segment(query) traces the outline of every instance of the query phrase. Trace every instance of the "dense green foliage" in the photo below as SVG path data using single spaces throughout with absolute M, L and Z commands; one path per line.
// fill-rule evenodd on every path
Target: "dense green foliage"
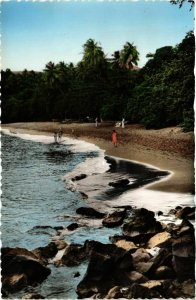
M 121 51 L 115 51 L 112 59 L 107 59 L 101 46 L 90 38 L 83 46 L 83 58 L 76 66 L 62 62 L 55 64 L 51 62 L 47 63 L 44 70 L 40 72 L 29 71 L 13 72 L 8 69 L 2 72 L 2 123 L 33 121 L 45 121 L 55 119 L 62 120 L 66 119 L 83 120 L 88 116 L 92 118 L 99 117 L 103 119 L 118 120 L 125 116 L 126 120 L 135 123 L 142 123 L 148 128 L 158 128 L 175 125 L 182 125 L 187 130 L 193 130 L 194 120 L 193 104 L 194 100 L 194 56 L 195 48 L 193 32 L 189 32 L 180 44 L 175 47 L 167 46 L 156 50 L 155 54 L 148 54 L 149 60 L 141 70 L 133 70 L 139 59 L 139 54 L 135 45 L 127 42 Z

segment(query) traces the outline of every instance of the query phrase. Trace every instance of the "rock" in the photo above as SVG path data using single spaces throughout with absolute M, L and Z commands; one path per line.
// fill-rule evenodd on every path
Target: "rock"
M 167 266 L 161 266 L 157 268 L 154 273 L 154 278 L 157 279 L 171 279 L 176 277 L 176 275 L 173 269 Z
M 173 240 L 172 247 L 172 254 L 175 256 L 187 258 L 190 257 L 195 257 L 195 245 L 194 236 L 188 235 L 184 235 L 186 236 L 183 236 Z
M 31 251 L 41 260 L 42 260 L 47 263 L 48 261 L 48 259 L 52 258 L 57 254 L 58 250 L 56 244 L 53 242 L 49 243 L 47 246 L 43 247 L 40 247 L 33 250 Z
M 33 285 L 36 283 L 41 283 L 51 272 L 49 268 L 45 267 L 37 257 L 30 251 L 26 249 L 22 248 L 3 248 L 2 251 L 2 286 L 5 290 L 13 292 L 22 288 L 27 285 Z
M 163 283 L 159 280 L 152 280 L 148 281 L 144 283 L 140 284 L 140 285 L 149 289 L 154 289 L 152 288 L 160 287 L 162 284 Z
M 114 244 L 118 247 L 125 249 L 127 251 L 134 249 L 135 249 L 139 248 L 132 242 L 131 242 L 124 240 L 120 240 L 118 241 Z
M 135 270 L 140 273 L 143 274 L 147 274 L 147 273 L 151 268 L 153 266 L 153 262 L 139 262 L 135 265 L 134 266 Z
M 130 286 L 124 287 L 120 286 L 116 286 L 110 290 L 106 296 L 106 299 L 134 299 L 132 298 L 137 299 L 137 298 L 144 299 L 160 298 L 160 293 L 157 291 L 146 287 L 136 283 Z
M 76 223 L 71 223 L 71 224 L 67 226 L 67 229 L 71 231 L 72 231 L 78 228 L 80 226 Z
M 124 219 L 126 215 L 126 210 L 122 211 L 118 211 L 114 212 L 111 214 L 110 214 L 104 218 L 102 222 L 103 226 L 108 227 L 114 227 L 122 225 Z
M 149 269 L 145 274 L 148 278 L 153 279 L 155 278 L 155 273 L 157 269 L 161 266 L 166 266 L 171 268 L 172 266 L 172 254 L 169 249 L 163 248 L 161 249 L 160 249 L 159 253 L 149 261 L 150 263 L 151 261 L 152 265 Z
M 142 209 L 137 209 L 131 217 L 128 223 L 124 224 L 123 227 L 123 231 L 124 235 L 130 236 L 133 237 L 138 236 L 142 234 L 145 235 L 151 233 L 149 234 L 154 234 L 159 232 L 162 231 L 162 227 L 160 222 L 156 221 L 154 212 L 141 208 Z
M 176 256 L 173 256 L 173 261 L 172 259 L 173 265 L 173 267 L 176 273 L 177 277 L 180 281 L 184 281 L 188 279 L 194 279 L 195 277 L 195 259 L 192 257 L 188 258 Z
M 88 217 L 102 218 L 106 215 L 103 213 L 99 212 L 94 209 L 90 207 L 81 207 L 77 209 L 76 212 L 78 214 L 84 215 Z
M 88 199 L 88 195 L 81 191 L 80 192 L 80 193 L 83 199 Z
M 28 285 L 27 276 L 24 274 L 9 274 L 11 275 L 3 276 L 2 277 L 2 285 L 3 289 L 7 292 L 7 291 L 11 292 L 15 292 L 22 289 L 26 286 Z
M 184 219 L 194 219 L 195 217 L 195 208 L 193 207 L 186 207 L 182 208 L 176 211 L 175 215 L 177 218 Z
M 22 297 L 22 299 L 45 299 L 45 296 L 44 298 L 41 294 L 31 293 L 29 294 L 27 294 Z
M 58 240 L 54 242 L 58 250 L 61 250 L 67 247 L 68 245 L 68 243 L 66 241 L 62 240 Z
M 137 249 L 132 255 L 134 267 L 138 262 L 147 262 L 151 259 L 151 255 L 143 248 L 141 248 Z
M 173 240 L 172 247 L 173 261 L 172 259 L 173 265 L 173 267 L 179 280 L 184 281 L 188 279 L 194 279 L 195 277 L 195 242 L 194 233 L 190 227 L 186 230 L 184 229 L 187 227 L 181 227 L 180 230 L 180 236 L 174 239 Z
M 81 276 L 80 275 L 79 271 L 78 273 L 77 271 L 74 275 L 74 278 Z
M 105 298 L 108 299 L 117 299 L 122 298 L 122 293 L 121 291 L 122 287 L 120 286 L 113 286 L 115 287 L 111 288 Z
M 55 265 L 58 266 L 60 266 L 65 265 L 70 267 L 72 266 L 76 266 L 78 265 L 86 259 L 87 259 L 85 248 L 81 245 L 75 244 L 69 244 L 65 249 L 65 251 L 62 257 L 59 261 L 57 261 Z
M 155 235 L 148 241 L 147 246 L 149 248 L 158 247 L 162 248 L 160 247 L 165 247 L 169 245 L 170 243 L 171 245 L 171 234 L 167 232 L 161 232 Z
M 158 216 L 163 215 L 163 212 L 162 211 L 158 211 L 157 214 Z
M 145 234 L 140 234 L 135 236 L 119 235 L 110 236 L 109 239 L 112 243 L 115 243 L 120 240 L 125 240 L 127 241 L 132 242 L 138 246 L 138 247 L 141 246 L 139 247 L 144 247 L 148 241 L 153 235 L 154 237 L 154 233 L 143 233 Z
M 120 188 L 125 186 L 129 184 L 129 180 L 127 179 L 123 179 L 119 180 L 115 182 L 110 182 L 109 185 L 110 186 L 117 188 Z
M 72 181 L 78 181 L 83 179 L 87 177 L 87 175 L 85 174 L 82 174 L 78 175 L 73 178 L 72 177 Z
M 128 273 L 128 276 L 131 281 L 137 283 L 143 283 L 149 280 L 148 279 L 147 277 L 146 277 L 142 274 L 136 271 L 130 271 L 132 272 Z
M 88 245 L 87 249 L 92 249 L 89 263 L 86 274 L 82 280 L 77 287 L 77 293 L 80 298 L 84 298 L 91 297 L 95 294 L 100 293 L 104 299 L 108 291 L 116 285 L 125 286 L 129 285 L 131 281 L 127 275 L 133 268 L 132 263 L 132 259 L 131 255 L 123 249 L 111 244 L 106 245 L 97 242 L 93 242 Z
M 193 280 L 188 280 L 183 282 L 176 280 L 172 280 L 165 282 L 163 292 L 162 294 L 164 298 L 170 299 L 174 298 L 187 299 L 195 299 L 195 281 Z

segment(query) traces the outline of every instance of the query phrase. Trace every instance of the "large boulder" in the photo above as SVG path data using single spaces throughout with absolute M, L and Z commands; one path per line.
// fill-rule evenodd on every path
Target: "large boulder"
M 140 208 L 142 209 L 136 209 L 130 218 L 128 222 L 123 225 L 123 231 L 124 235 L 132 237 L 134 237 L 142 235 L 151 234 L 153 235 L 162 231 L 162 227 L 160 222 L 156 221 L 154 212 L 150 211 L 146 210 L 148 209 Z
M 42 281 L 46 279 L 51 272 L 49 268 L 45 267 L 41 261 L 36 257 L 36 255 L 26 249 L 22 248 L 3 248 L 2 251 L 2 285 L 3 289 L 12 292 L 22 289 L 25 285 L 33 285 L 37 283 L 41 283 Z
M 159 247 L 162 248 L 167 246 L 171 244 L 171 234 L 167 232 L 160 232 L 155 235 L 148 241 L 147 246 L 149 248 Z
M 123 249 L 111 244 L 106 245 L 97 242 L 85 245 L 89 250 L 91 249 L 90 259 L 86 274 L 80 283 L 78 284 L 77 289 L 78 297 L 82 298 L 92 297 L 95 293 L 96 294 L 100 293 L 104 297 L 111 288 L 117 285 L 126 286 L 132 283 L 127 274 L 133 269 L 132 258 L 131 254 Z
M 184 235 L 184 236 L 177 238 L 173 241 L 172 247 L 173 261 L 173 267 L 176 273 L 179 280 L 195 279 L 195 245 L 194 236 L 188 235 Z

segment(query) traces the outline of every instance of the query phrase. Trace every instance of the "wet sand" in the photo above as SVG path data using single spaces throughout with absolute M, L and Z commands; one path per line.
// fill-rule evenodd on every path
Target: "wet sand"
M 14 133 L 21 133 L 53 135 L 54 131 L 61 128 L 63 131 L 63 137 L 69 137 L 76 138 L 87 141 L 96 145 L 105 151 L 106 155 L 113 156 L 138 162 L 151 165 L 162 170 L 170 171 L 171 175 L 164 180 L 156 182 L 147 188 L 167 192 L 188 193 L 194 193 L 194 132 L 185 133 L 179 128 L 175 127 L 156 130 L 147 130 L 138 125 L 126 125 L 125 128 L 115 128 L 118 134 L 118 147 L 114 147 L 111 141 L 111 133 L 114 128 L 114 124 L 112 122 L 100 123 L 97 129 L 93 123 L 82 123 L 61 124 L 57 122 L 35 122 L 33 123 L 17 123 L 0 125 L 2 129 L 8 129 Z

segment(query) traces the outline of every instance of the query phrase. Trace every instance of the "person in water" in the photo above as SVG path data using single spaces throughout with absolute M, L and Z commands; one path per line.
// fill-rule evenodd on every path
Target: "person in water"
M 113 130 L 112 133 L 112 142 L 115 147 L 117 147 L 117 134 L 116 130 Z
M 58 133 L 58 141 L 61 142 L 61 140 L 63 133 L 62 129 L 60 129 Z

